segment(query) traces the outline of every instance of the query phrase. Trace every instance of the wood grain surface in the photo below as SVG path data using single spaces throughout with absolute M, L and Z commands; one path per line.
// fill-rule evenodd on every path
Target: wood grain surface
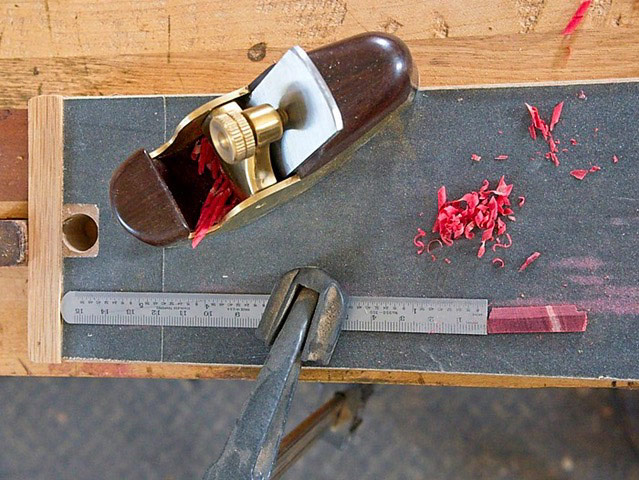
M 38 94 L 90 95 L 225 92 L 249 82 L 293 43 L 310 49 L 360 32 L 377 30 L 396 34 L 409 45 L 420 74 L 421 87 L 542 82 L 566 82 L 639 77 L 639 2 L 631 0 L 595 0 L 575 35 L 565 38 L 559 35 L 580 2 L 561 0 L 499 0 L 455 2 L 433 0 L 375 3 L 362 0 L 238 0 L 232 2 L 188 0 L 165 0 L 102 2 L 95 0 L 0 1 L 0 108 L 24 109 L 29 98 Z M 0 267 L 0 374 L 12 375 L 127 376 L 243 378 L 254 377 L 256 370 L 239 367 L 85 363 L 67 362 L 59 365 L 31 364 L 27 359 L 26 328 L 26 267 Z M 352 381 L 481 386 L 636 386 L 630 381 L 426 373 L 316 370 L 304 370 L 304 380 Z M 0 218 L 26 218 L 26 113 L 9 111 L 21 128 L 7 129 L 7 112 L 0 115 Z
M 29 215 L 28 308 L 28 354 L 32 361 L 42 363 L 59 363 L 62 357 L 62 322 L 60 318 L 60 300 L 62 293 L 62 257 L 63 155 L 63 100 L 61 96 L 48 95 L 36 97 L 29 101 L 29 119 L 28 126 L 29 148 L 29 188 L 28 211 Z

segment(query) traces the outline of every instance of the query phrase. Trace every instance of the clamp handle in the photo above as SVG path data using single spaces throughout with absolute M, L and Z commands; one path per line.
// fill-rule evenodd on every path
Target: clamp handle
M 294 269 L 283 276 L 282 281 L 275 286 L 258 328 L 258 335 L 272 345 L 266 361 L 257 378 L 255 387 L 232 431 L 221 455 L 204 476 L 204 480 L 265 480 L 269 478 L 274 467 L 291 403 L 300 373 L 303 355 L 312 358 L 318 357 L 328 362 L 334 349 L 345 313 L 343 298 L 338 285 L 322 270 L 315 268 Z M 321 325 L 320 329 L 330 340 L 330 347 L 324 342 L 310 342 L 307 338 L 312 324 Z M 327 291 L 336 289 L 339 296 L 326 296 Z

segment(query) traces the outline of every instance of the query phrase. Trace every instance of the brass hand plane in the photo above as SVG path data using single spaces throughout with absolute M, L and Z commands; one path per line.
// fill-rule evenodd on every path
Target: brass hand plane
M 117 218 L 127 231 L 144 242 L 160 246 L 191 238 L 195 245 L 202 237 L 245 225 L 307 189 L 348 157 L 348 149 L 359 144 L 375 126 L 413 98 L 418 82 L 409 50 L 404 43 L 391 35 L 374 33 L 355 36 L 306 53 L 299 47 L 294 47 L 249 85 L 211 100 L 188 114 L 178 125 L 173 136 L 165 143 L 149 153 L 141 148 L 116 168 L 110 183 L 110 199 Z

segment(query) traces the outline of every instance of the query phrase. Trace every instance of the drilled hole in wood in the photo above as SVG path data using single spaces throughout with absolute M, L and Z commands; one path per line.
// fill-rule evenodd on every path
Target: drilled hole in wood
M 96 243 L 98 239 L 98 227 L 94 219 L 86 214 L 79 213 L 69 216 L 63 223 L 63 241 L 69 250 L 79 253 L 85 252 L 92 248 Z

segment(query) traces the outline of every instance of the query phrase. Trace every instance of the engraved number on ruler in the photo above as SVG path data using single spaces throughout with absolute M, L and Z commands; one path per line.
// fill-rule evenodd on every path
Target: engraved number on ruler
M 65 293 L 62 304 L 62 316 L 67 323 L 76 324 L 159 326 L 216 327 L 255 328 L 259 322 L 268 299 L 267 295 L 221 294 L 128 293 L 124 292 L 74 292 Z M 487 299 L 454 299 L 387 297 L 350 297 L 343 330 L 418 333 L 487 334 Z

